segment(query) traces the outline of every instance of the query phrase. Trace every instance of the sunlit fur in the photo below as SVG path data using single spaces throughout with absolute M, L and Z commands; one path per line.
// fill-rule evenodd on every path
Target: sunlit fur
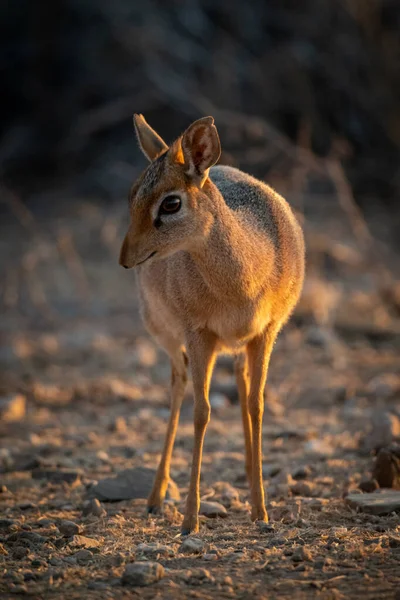
M 219 140 L 211 117 L 196 123 L 167 150 L 160 155 L 158 137 L 146 148 L 152 129 L 147 125 L 146 138 L 141 138 L 142 149 L 149 158 L 154 151 L 155 158 L 132 187 L 130 207 L 131 222 L 121 250 L 120 263 L 127 267 L 134 267 L 156 250 L 155 256 L 136 268 L 142 317 L 148 329 L 170 356 L 172 365 L 172 413 L 162 459 L 149 503 L 149 509 L 160 508 L 169 474 L 169 465 L 186 375 L 183 350 L 187 347 L 194 382 L 195 402 L 195 456 L 183 530 L 197 530 L 199 463 L 201 459 L 202 438 L 209 417 L 208 386 L 215 355 L 219 352 L 247 353 L 252 388 L 245 384 L 247 366 L 238 369 L 238 384 L 247 397 L 241 398 L 246 438 L 246 466 L 252 486 L 252 517 L 267 520 L 262 492 L 260 420 L 262 416 L 261 394 L 265 380 L 270 352 L 277 334 L 297 303 L 302 287 L 304 271 L 304 245 L 302 231 L 287 202 L 266 184 L 236 169 L 226 166 L 211 166 L 219 157 Z M 162 217 L 162 226 L 156 227 L 154 223 L 155 207 L 169 192 L 178 193 L 182 199 L 181 214 Z M 201 366 L 199 375 L 193 372 L 193 360 Z M 251 438 L 251 426 L 257 432 L 258 441 Z

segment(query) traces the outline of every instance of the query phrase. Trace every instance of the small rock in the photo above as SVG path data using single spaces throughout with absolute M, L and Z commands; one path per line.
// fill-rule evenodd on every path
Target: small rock
M 263 477 L 267 479 L 269 478 L 276 477 L 282 471 L 282 467 L 280 465 L 276 464 L 267 464 L 263 465 Z
M 31 564 L 34 568 L 38 568 L 47 567 L 47 562 L 44 560 L 38 558 L 31 560 Z
M 205 547 L 205 543 L 201 539 L 194 537 L 189 537 L 185 540 L 184 540 L 179 549 L 179 552 L 184 553 L 197 554 L 202 553 Z
M 377 410 L 372 414 L 371 421 L 371 431 L 365 438 L 362 443 L 362 449 L 368 452 L 381 449 L 388 446 L 398 438 L 400 438 L 400 420 L 397 416 L 386 411 Z
M 377 490 L 369 494 L 350 494 L 346 497 L 346 501 L 352 508 L 357 508 L 362 512 L 378 515 L 384 515 L 389 514 L 392 512 L 400 512 L 400 491 L 386 490 Z
M 6 485 L 2 484 L 1 486 L 0 484 L 0 494 L 5 494 L 9 493 L 9 491 Z
M 312 475 L 312 470 L 310 466 L 305 465 L 297 468 L 292 474 L 293 479 L 298 480 L 302 479 L 306 479 Z
M 104 517 L 108 514 L 97 498 L 93 498 L 85 503 L 85 504 L 82 511 L 84 516 L 93 515 L 99 517 L 99 518 Z
M 140 586 L 146 586 L 155 583 L 164 577 L 165 574 L 164 567 L 160 564 L 156 562 L 142 562 L 138 561 L 138 562 L 128 564 L 125 569 L 121 581 L 123 585 Z
M 213 553 L 207 553 L 202 556 L 203 560 L 208 561 L 217 561 L 219 557 L 217 554 Z
M 58 528 L 61 534 L 65 537 L 71 537 L 82 532 L 82 527 L 80 526 L 74 522 L 69 520 L 63 520 L 58 526 Z
M 80 483 L 80 479 L 84 472 L 81 470 L 46 468 L 37 468 L 32 471 L 32 479 L 44 479 L 49 481 L 52 483 L 57 484 L 65 482 L 71 485 L 74 484 Z
M 136 551 L 139 554 L 151 555 L 156 556 L 170 557 L 175 555 L 175 550 L 171 547 L 154 542 L 155 543 L 141 543 L 137 546 Z
M 82 549 L 77 552 L 73 555 L 78 564 L 83 564 L 87 562 L 92 558 L 93 558 L 93 554 L 90 550 L 86 549 Z
M 293 485 L 291 487 L 291 492 L 295 495 L 297 495 L 305 497 L 311 497 L 315 494 L 315 490 L 316 486 L 313 482 L 305 481 L 298 481 Z
M 0 531 L 5 532 L 7 532 L 11 530 L 17 523 L 15 520 L 6 518 L 0 518 Z
M 52 526 L 53 525 L 53 521 L 50 519 L 43 517 L 44 518 L 40 518 L 36 523 L 36 526 L 42 528 L 47 528 Z
M 14 422 L 19 421 L 25 417 L 26 411 L 26 399 L 24 395 L 18 394 L 11 394 L 11 395 L 0 397 L 0 421 L 4 423 Z
M 273 524 L 265 522 L 266 521 L 257 521 L 257 526 L 260 532 L 261 533 L 270 534 L 274 534 L 275 532 L 275 528 Z
M 199 514 L 203 515 L 209 518 L 213 518 L 220 517 L 224 518 L 228 516 L 228 514 L 225 508 L 221 503 L 215 502 L 201 501 L 200 504 Z
M 373 470 L 373 475 L 380 487 L 385 488 L 400 489 L 400 446 L 394 445 L 387 448 L 382 448 L 379 452 L 377 456 Z
M 147 498 L 151 491 L 155 476 L 155 470 L 144 467 L 136 467 L 131 469 L 127 469 L 119 473 L 116 477 L 103 479 L 89 489 L 89 494 L 103 501 L 116 501 L 143 498 Z M 180 501 L 180 496 L 179 490 L 174 482 L 170 479 L 167 490 L 167 499 L 175 501 Z
M 14 594 L 19 594 L 24 595 L 28 593 L 28 589 L 27 586 L 21 583 L 22 584 L 15 584 L 11 583 L 9 586 L 9 591 Z
M 94 539 L 86 537 L 87 536 L 77 535 L 73 535 L 69 541 L 68 542 L 69 546 L 74 547 L 81 547 L 89 549 L 92 548 L 96 548 L 100 546 L 100 542 Z
M 18 504 L 18 506 L 21 510 L 25 511 L 26 510 L 32 510 L 37 509 L 37 507 L 34 503 L 29 501 L 25 501 Z
M 360 482 L 359 487 L 359 489 L 363 491 L 363 492 L 370 493 L 374 491 L 379 488 L 379 485 L 376 479 L 364 479 Z
M 28 540 L 34 544 L 40 545 L 46 542 L 46 538 L 39 534 L 32 531 L 19 531 L 9 535 L 7 541 L 15 542 L 21 540 L 21 539 Z
M 312 561 L 312 555 L 310 551 L 307 547 L 303 546 L 299 546 L 294 552 L 292 556 L 292 560 L 295 562 L 310 561 Z

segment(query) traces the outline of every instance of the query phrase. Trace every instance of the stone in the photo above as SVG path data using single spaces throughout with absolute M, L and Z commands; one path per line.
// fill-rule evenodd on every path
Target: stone
M 203 515 L 209 518 L 214 518 L 219 517 L 226 518 L 228 515 L 226 508 L 222 504 L 215 502 L 201 501 L 200 504 L 199 514 Z
M 139 586 L 146 586 L 155 583 L 164 577 L 165 573 L 164 568 L 160 563 L 150 561 L 146 562 L 139 561 L 127 565 L 121 579 L 122 585 Z
M 375 450 L 379 450 L 391 444 L 398 439 L 400 439 L 400 418 L 387 411 L 377 410 L 373 412 L 371 419 L 371 429 L 369 433 L 362 442 L 362 450 L 369 452 Z
M 65 482 L 69 484 L 76 484 L 80 482 L 80 479 L 83 474 L 83 471 L 79 469 L 51 468 L 37 468 L 32 471 L 32 479 L 44 479 L 52 483 L 59 484 Z
M 37 545 L 43 544 L 46 540 L 46 538 L 39 534 L 32 531 L 19 531 L 9 535 L 7 541 L 12 542 L 16 542 L 20 540 L 28 540 L 34 544 Z
M 223 394 L 218 392 L 211 392 L 209 398 L 210 404 L 212 409 L 218 410 L 220 409 L 227 408 L 230 404 L 229 398 Z
M 370 380 L 366 388 L 367 393 L 372 395 L 380 399 L 388 400 L 388 399 L 396 397 L 396 395 L 400 395 L 400 376 L 393 373 L 385 373 L 377 376 Z
M 103 479 L 89 489 L 89 495 L 103 501 L 115 501 L 144 498 L 146 499 L 151 492 L 155 476 L 155 470 L 145 467 L 136 467 L 131 469 L 127 469 L 119 473 L 116 477 Z M 167 499 L 177 502 L 180 500 L 180 495 L 179 490 L 175 483 L 170 479 L 167 490 Z
M 310 551 L 307 547 L 303 546 L 299 546 L 294 552 L 292 556 L 292 560 L 295 562 L 310 561 L 312 560 L 312 556 Z
M 185 539 L 179 548 L 179 552 L 184 553 L 193 554 L 197 554 L 202 553 L 205 547 L 205 543 L 200 539 L 196 537 L 189 537 Z
M 108 514 L 97 498 L 93 498 L 85 503 L 83 509 L 82 514 L 83 512 L 83 516 L 93 515 L 99 517 L 99 518 L 104 517 Z
M 389 536 L 389 547 L 392 548 L 396 548 L 396 549 L 400 548 L 400 536 L 390 535 Z
M 373 477 L 377 482 L 380 487 L 385 488 L 400 489 L 400 446 L 393 445 L 387 448 L 382 448 L 379 452 L 376 459 L 373 470 Z
M 12 558 L 15 560 L 20 560 L 24 558 L 29 555 L 29 548 L 28 548 L 24 546 L 16 546 L 12 551 Z
M 141 543 L 137 546 L 136 551 L 137 554 L 151 555 L 156 556 L 171 557 L 175 555 L 175 552 L 173 548 L 156 542 L 151 543 Z
M 301 496 L 306 497 L 311 497 L 316 494 L 315 493 L 316 486 L 313 482 L 305 481 L 298 481 L 293 485 L 291 486 L 291 490 L 292 494 Z
M 75 553 L 73 556 L 78 564 L 84 564 L 88 562 L 92 557 L 93 559 L 93 554 L 90 550 L 86 549 L 82 549 Z
M 312 469 L 308 465 L 304 465 L 297 468 L 292 474 L 292 478 L 296 480 L 306 479 L 310 477 L 312 474 Z
M 94 539 L 86 537 L 87 536 L 78 535 L 74 535 L 69 539 L 68 544 L 69 546 L 78 548 L 82 547 L 87 549 L 96 548 L 100 546 L 100 542 Z
M 370 493 L 374 491 L 379 488 L 379 484 L 376 479 L 364 479 L 360 482 L 359 487 L 359 489 L 363 491 L 363 492 Z
M 206 583 L 214 583 L 215 579 L 210 573 L 207 569 L 201 568 L 195 568 L 186 570 L 182 573 L 182 577 L 187 584 L 193 585 L 200 586 Z
M 110 425 L 110 430 L 116 433 L 123 434 L 125 434 L 128 430 L 127 422 L 123 416 L 117 416 L 114 420 Z
M 58 528 L 61 534 L 65 537 L 71 537 L 82 532 L 82 527 L 80 526 L 74 522 L 69 520 L 63 520 L 58 526 Z
M 378 515 L 385 515 L 394 512 L 400 512 L 400 491 L 385 489 L 383 490 L 377 490 L 374 492 L 367 494 L 356 494 L 350 493 L 345 499 L 347 504 L 348 504 L 353 508 L 358 508 L 361 512 Z
M 0 397 L 0 422 L 7 423 L 19 421 L 25 417 L 26 413 L 26 398 L 21 394 L 12 394 Z
M 15 520 L 7 518 L 0 518 L 0 531 L 3 532 L 7 532 L 11 530 L 17 523 Z

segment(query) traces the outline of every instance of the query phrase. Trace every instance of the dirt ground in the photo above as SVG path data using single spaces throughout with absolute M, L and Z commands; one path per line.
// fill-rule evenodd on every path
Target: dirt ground
M 88 514 L 87 501 L 95 482 L 131 467 L 157 467 L 168 416 L 169 362 L 145 332 L 139 320 L 133 274 L 118 268 L 117 255 L 128 206 L 105 206 L 89 200 L 66 203 L 66 198 L 40 199 L 33 215 L 14 199 L 3 221 L 0 243 L 2 290 L 1 349 L 1 393 L 5 396 L 20 393 L 26 398 L 26 411 L 0 422 L 0 598 L 27 597 L 50 600 L 83 598 L 206 599 L 229 598 L 276 599 L 400 598 L 400 514 L 372 515 L 356 511 L 346 503 L 345 496 L 371 474 L 374 459 L 365 440 L 377 411 L 395 414 L 399 407 L 400 314 L 388 296 L 382 295 L 370 263 L 364 259 L 342 215 L 325 205 L 323 219 L 316 208 L 307 222 L 308 274 L 302 301 L 293 318 L 278 339 L 271 362 L 264 422 L 264 469 L 271 528 L 262 531 L 249 519 L 249 494 L 244 477 L 243 442 L 231 360 L 223 357 L 216 366 L 211 393 L 212 415 L 205 442 L 201 491 L 203 499 L 221 501 L 227 508 L 226 518 L 201 518 L 199 553 L 184 552 L 179 535 L 183 503 L 188 485 L 192 443 L 192 408 L 190 388 L 184 405 L 170 473 L 180 490 L 181 502 L 167 504 L 163 517 L 146 519 L 144 499 L 103 502 L 98 515 Z M 165 568 L 163 579 L 142 588 L 123 584 L 121 578 L 129 562 L 155 560 Z M 87 540 L 60 533 L 61 521 L 70 520 Z M 37 477 L 37 470 L 53 469 L 52 475 Z M 53 470 L 62 474 L 56 482 Z

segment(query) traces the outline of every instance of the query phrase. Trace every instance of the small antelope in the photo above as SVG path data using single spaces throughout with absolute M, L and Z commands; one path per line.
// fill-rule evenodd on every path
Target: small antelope
M 200 473 L 204 436 L 210 417 L 209 388 L 213 367 L 218 353 L 233 353 L 244 430 L 246 471 L 251 490 L 251 519 L 267 522 L 262 474 L 262 421 L 264 406 L 264 392 L 270 355 L 279 330 L 288 319 L 298 300 L 302 287 L 304 272 L 304 243 L 301 229 L 287 202 L 263 182 L 230 166 L 214 166 L 220 156 L 220 143 L 213 117 L 198 119 L 169 147 L 141 115 L 134 115 L 134 124 L 140 147 L 150 164 L 131 188 L 130 209 L 131 221 L 121 249 L 119 263 L 126 268 L 136 267 L 142 317 L 149 331 L 169 355 L 171 363 L 171 411 L 162 456 L 148 503 L 148 513 L 161 512 L 169 478 L 171 457 L 187 378 L 187 365 L 191 367 L 194 392 L 194 446 L 189 489 L 181 535 L 198 531 Z

